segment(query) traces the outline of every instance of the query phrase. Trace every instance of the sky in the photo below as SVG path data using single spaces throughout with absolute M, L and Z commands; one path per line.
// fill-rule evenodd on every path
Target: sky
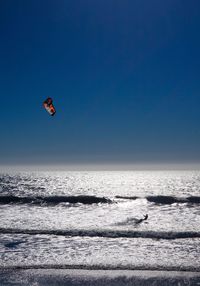
M 200 163 L 200 79 L 200 0 L 95 0 L 28 0 L 0 0 L 0 126 L 1 130 L 0 143 L 0 165 L 33 164 L 77 164 L 81 163 L 110 164 L 171 163 Z M 48 97 L 52 97 L 57 112 L 53 118 L 44 110 L 42 103 Z

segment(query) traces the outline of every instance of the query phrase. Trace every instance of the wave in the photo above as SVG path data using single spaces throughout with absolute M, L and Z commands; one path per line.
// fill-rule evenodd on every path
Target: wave
M 126 231 L 118 230 L 86 230 L 82 229 L 66 230 L 55 230 L 43 229 L 45 230 L 39 229 L 26 229 L 4 228 L 0 228 L 0 234 L 21 234 L 26 235 L 24 234 L 33 235 L 55 235 L 59 236 L 80 237 L 91 237 L 114 238 L 134 238 L 161 239 L 170 240 L 177 239 L 196 238 L 200 238 L 200 232 L 194 232 L 190 231 L 186 232 L 175 232 L 171 231 L 165 232 L 159 231 L 161 232 L 151 231 L 130 231 L 124 230 Z
M 189 203 L 194 203 L 199 204 L 200 202 L 200 197 L 196 196 L 190 196 L 192 197 L 188 197 L 187 200 Z
M 134 196 L 115 196 L 115 198 L 121 199 L 134 200 L 138 199 L 140 197 Z
M 72 269 L 73 271 L 78 270 L 78 271 L 82 270 L 88 270 L 93 271 L 98 270 L 98 274 L 100 274 L 100 271 L 103 270 L 104 280 L 105 278 L 105 270 L 108 270 L 106 274 L 108 275 L 110 274 L 113 278 L 113 270 L 117 270 L 116 276 L 117 274 L 125 276 L 125 274 L 131 274 L 129 270 L 133 270 L 135 275 L 140 275 L 141 279 L 142 278 L 141 274 L 143 273 L 147 278 L 149 273 L 152 278 L 152 273 L 146 272 L 147 271 L 154 271 L 153 275 L 157 276 L 161 275 L 162 276 L 166 275 L 170 275 L 170 270 L 177 273 L 171 273 L 175 278 L 175 274 L 179 277 L 179 275 L 183 277 L 187 275 L 190 276 L 190 271 L 193 278 L 195 274 L 195 276 L 200 277 L 200 268 L 197 266 L 166 266 L 158 265 L 160 266 L 148 265 L 127 265 L 119 264 L 115 265 L 105 264 L 106 265 L 100 264 L 39 264 L 24 265 L 22 264 L 18 265 L 14 265 L 0 266 L 0 278 L 2 270 L 4 274 L 7 269 L 10 276 L 10 270 L 17 270 L 47 270 L 70 270 Z M 123 272 L 118 272 L 121 270 L 127 270 L 129 273 Z M 199 285 L 197 284 L 187 284 L 190 285 Z M 76 276 L 80 275 L 80 271 Z M 167 284 L 157 284 L 159 285 L 165 285 Z M 99 285 L 106 285 L 103 283 Z M 84 285 L 79 283 L 78 285 Z M 150 285 L 149 283 L 144 285 Z M 129 285 L 135 285 L 134 283 Z M 110 269 L 111 273 L 108 272 Z M 63 284 L 57 284 L 60 285 L 65 285 Z M 90 283 L 86 285 L 91 285 Z M 169 286 L 173 284 L 168 284 Z M 137 273 L 134 271 L 137 270 Z M 114 284 L 117 285 L 119 284 Z M 127 284 L 122 284 L 125 285 Z M 180 284 L 175 284 L 178 285 Z
M 145 198 L 150 202 L 152 202 L 156 204 L 167 204 L 180 203 L 184 203 L 199 204 L 200 202 L 200 197 L 196 196 L 192 196 L 184 198 L 180 198 L 172 196 L 149 196 Z
M 113 202 L 113 200 L 108 198 L 89 195 L 69 196 L 41 196 L 29 197 L 31 196 L 22 197 L 11 195 L 2 195 L 4 196 L 0 196 L 0 204 L 29 204 L 42 206 L 45 205 L 55 205 L 63 203 L 75 204 L 79 203 L 82 204 L 86 204 L 111 203 Z M 152 203 L 159 204 L 170 204 L 179 203 L 196 204 L 200 204 L 200 196 L 180 197 L 180 198 L 172 196 L 167 196 L 159 195 L 157 196 L 149 196 L 145 197 L 146 200 Z M 145 198 L 134 196 L 115 196 L 116 199 L 130 200 L 134 200 L 143 199 Z
M 180 198 L 172 196 L 156 195 L 158 196 L 149 196 L 145 197 L 146 200 L 153 203 L 158 204 L 168 204 L 181 203 L 196 204 L 200 204 L 200 197 L 198 196 L 180 197 Z M 143 199 L 145 198 L 134 196 L 116 196 L 114 197 L 118 199 L 131 200 Z
M 92 204 L 105 203 L 109 203 L 112 201 L 104 197 L 88 196 L 83 195 L 77 196 L 52 196 L 44 197 L 40 196 L 32 197 L 21 197 L 9 195 L 10 196 L 0 196 L 0 204 L 26 204 L 41 205 L 39 206 L 46 205 L 56 205 L 62 203 L 66 203 L 75 204 L 79 203 L 84 204 Z

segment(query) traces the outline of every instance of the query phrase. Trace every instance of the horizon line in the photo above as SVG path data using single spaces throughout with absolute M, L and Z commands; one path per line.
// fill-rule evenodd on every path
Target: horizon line
M 21 171 L 58 171 L 138 171 L 153 170 L 157 171 L 172 170 L 200 170 L 200 162 L 183 162 L 179 163 L 175 162 L 161 162 L 163 163 L 158 162 L 132 163 L 114 163 L 110 162 L 100 163 L 86 163 L 80 162 L 78 163 L 70 163 L 66 164 L 62 163 L 46 164 L 4 164 L 0 165 L 0 171 L 7 171 L 12 170 Z

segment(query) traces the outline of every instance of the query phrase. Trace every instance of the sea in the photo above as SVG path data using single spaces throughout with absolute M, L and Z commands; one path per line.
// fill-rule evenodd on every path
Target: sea
M 200 170 L 159 170 L 143 171 L 139 170 L 125 171 L 38 171 L 12 171 L 0 172 L 0 285 L 146 285 L 200 285 Z

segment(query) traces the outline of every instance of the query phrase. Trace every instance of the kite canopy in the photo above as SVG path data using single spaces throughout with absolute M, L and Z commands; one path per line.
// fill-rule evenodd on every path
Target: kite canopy
M 52 116 L 56 113 L 55 107 L 53 106 L 53 102 L 52 98 L 47 98 L 43 103 L 43 105 L 47 112 Z

